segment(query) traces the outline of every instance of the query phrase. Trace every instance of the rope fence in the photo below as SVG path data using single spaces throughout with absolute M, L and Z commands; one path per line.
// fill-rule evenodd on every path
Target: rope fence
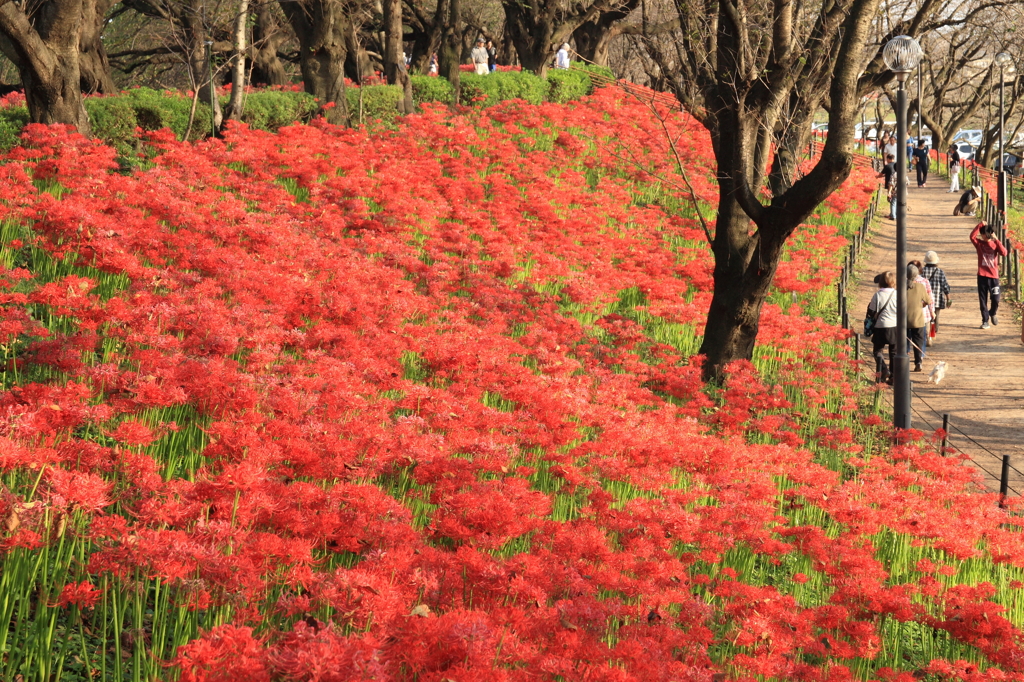
M 1009 494 L 1020 496 L 1024 490 L 1019 490 L 1010 485 L 1010 471 L 1014 472 L 1024 482 L 1024 472 L 1012 465 L 1009 454 L 998 455 L 951 422 L 951 414 L 936 411 L 911 383 L 912 400 L 911 409 L 919 421 L 933 431 L 943 430 L 941 454 L 955 453 L 968 460 L 979 470 L 993 480 L 999 482 L 1000 506 Z M 850 330 L 858 372 L 864 363 L 868 365 L 868 374 L 874 376 L 874 356 L 862 356 L 860 333 L 851 326 L 848 296 L 849 282 L 869 237 L 871 224 L 876 214 L 882 193 L 879 189 L 875 194 L 849 244 L 837 285 L 837 312 L 843 328 Z M 990 197 L 983 191 L 977 214 L 997 228 L 997 235 L 1007 248 L 1008 255 L 1002 259 L 1001 270 L 1004 279 L 1019 301 L 1021 297 L 1020 266 L 1021 255 L 1008 237 L 1004 216 L 999 213 Z M 1001 463 L 1000 471 L 997 473 L 966 451 L 950 443 L 950 434 L 954 432 L 972 445 Z M 855 154 L 856 164 L 876 168 L 878 160 L 862 154 Z M 816 140 L 811 143 L 812 153 L 820 150 L 821 142 Z M 917 408 L 919 404 L 924 406 L 925 412 Z M 879 390 L 878 395 L 889 395 Z M 941 419 L 941 427 L 935 425 Z

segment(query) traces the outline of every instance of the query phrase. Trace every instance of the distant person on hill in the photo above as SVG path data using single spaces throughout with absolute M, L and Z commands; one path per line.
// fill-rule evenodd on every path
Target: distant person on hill
M 921 262 L 916 260 L 908 263 L 908 284 L 921 284 L 925 292 L 925 306 L 921 308 L 924 323 L 921 330 L 920 342 L 916 342 L 919 347 L 920 356 L 922 359 L 927 356 L 928 334 L 934 315 L 934 299 L 930 282 L 921 274 L 922 266 Z M 908 310 L 911 308 L 908 303 Z M 915 273 L 911 277 L 911 272 Z
M 497 64 L 496 61 L 496 50 L 493 45 L 493 41 L 487 41 L 486 47 L 488 55 L 488 67 L 490 72 L 492 73 L 496 71 Z
M 895 166 L 895 156 L 887 153 L 885 159 L 886 163 L 882 170 L 876 177 L 884 178 L 884 185 L 890 205 L 889 220 L 896 220 L 896 196 L 897 174 Z
M 570 47 L 568 43 L 564 43 L 556 54 L 556 68 L 561 69 L 570 69 L 570 58 L 569 53 Z
M 437 75 L 439 70 L 438 63 L 438 57 L 436 52 L 431 54 L 429 65 L 429 75 Z
M 982 191 L 980 186 L 974 186 L 962 194 L 957 205 L 954 210 L 953 215 L 957 216 L 961 215 L 974 216 L 979 206 Z
M 484 40 L 481 36 L 476 42 L 476 46 L 471 50 L 471 55 L 475 68 L 476 75 L 487 75 L 489 71 L 488 63 L 489 57 Z
M 923 188 L 926 184 L 930 162 L 929 152 L 923 139 L 918 142 L 917 147 L 913 152 L 914 164 L 917 171 L 917 175 L 918 187 Z
M 917 265 L 906 265 L 906 337 L 913 351 L 913 372 L 921 372 L 921 361 L 925 356 L 925 311 L 928 307 L 929 297 L 924 285 L 918 282 L 919 269 Z
M 874 318 L 874 326 L 872 334 L 873 352 L 876 362 L 876 376 L 879 382 L 891 383 L 890 367 L 893 361 L 894 349 L 896 341 L 896 275 L 890 271 L 877 274 L 874 281 L 879 287 L 869 303 L 866 315 Z M 889 365 L 886 364 L 883 352 L 888 347 Z
M 956 144 L 951 144 L 949 150 L 948 155 L 949 173 L 951 182 L 948 194 L 960 191 L 959 175 L 961 164 L 961 158 Z
M 995 235 L 995 229 L 990 225 L 981 222 L 976 225 L 970 235 L 971 242 L 975 246 L 978 257 L 978 270 L 977 283 L 982 320 L 981 329 L 988 329 L 991 325 L 998 325 L 997 314 L 1000 296 L 999 257 L 1005 257 L 1008 253 L 1006 248 Z
M 952 302 L 950 294 L 951 290 L 944 272 L 939 266 L 939 255 L 934 251 L 927 251 L 924 260 L 923 276 L 930 282 L 932 294 L 935 300 L 934 307 L 934 317 L 932 325 L 932 336 L 937 335 L 938 327 L 938 322 L 940 311 L 951 306 Z

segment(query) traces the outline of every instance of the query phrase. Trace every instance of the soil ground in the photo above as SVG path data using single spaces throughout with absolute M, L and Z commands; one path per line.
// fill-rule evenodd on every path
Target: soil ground
M 948 193 L 949 181 L 933 173 L 926 188 L 917 188 L 912 180 L 908 195 L 908 257 L 923 261 L 926 250 L 936 250 L 951 288 L 952 307 L 940 313 L 938 335 L 928 344 L 923 373 L 911 373 L 913 427 L 929 432 L 942 427 L 942 414 L 950 414 L 950 445 L 967 454 L 984 474 L 986 486 L 997 491 L 1003 454 L 1011 455 L 1010 488 L 1018 494 L 1024 493 L 1024 402 L 1024 352 L 1020 316 L 1011 300 L 1002 303 L 998 315 L 999 325 L 980 330 L 981 316 L 976 286 L 977 256 L 968 236 L 979 218 L 952 216 L 960 193 Z M 857 266 L 857 287 L 851 287 L 850 318 L 858 330 L 875 286 L 872 279 L 878 272 L 895 269 L 895 222 L 887 219 L 888 209 L 884 198 L 879 211 L 882 224 L 876 226 Z M 927 383 L 928 375 L 939 360 L 947 362 L 946 376 L 939 385 Z M 873 372 L 870 342 L 860 339 L 864 370 Z M 890 401 L 892 389 L 885 389 Z

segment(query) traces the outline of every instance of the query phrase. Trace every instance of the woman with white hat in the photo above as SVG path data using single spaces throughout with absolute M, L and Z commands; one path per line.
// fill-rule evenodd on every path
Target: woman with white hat
M 951 306 L 952 302 L 949 285 L 945 273 L 939 266 L 939 257 L 936 251 L 930 250 L 924 255 L 924 266 L 920 274 L 930 282 L 934 301 L 934 316 L 932 320 L 932 336 L 938 333 L 938 322 L 940 311 Z

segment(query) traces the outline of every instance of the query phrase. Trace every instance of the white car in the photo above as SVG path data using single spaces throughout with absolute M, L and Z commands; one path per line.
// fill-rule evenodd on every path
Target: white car
M 983 136 L 983 130 L 970 130 L 960 129 L 953 137 L 953 142 L 966 142 L 976 148 L 981 143 Z
M 972 160 L 975 155 L 975 147 L 970 144 L 962 140 L 954 143 L 956 146 L 962 161 Z

